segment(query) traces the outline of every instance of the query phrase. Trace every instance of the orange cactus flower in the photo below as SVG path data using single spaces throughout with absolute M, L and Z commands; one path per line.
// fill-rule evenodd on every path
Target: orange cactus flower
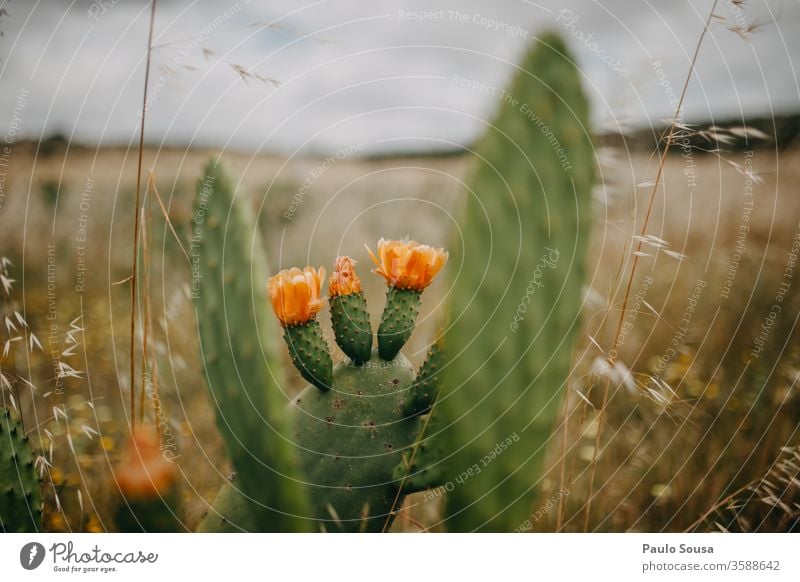
M 381 238 L 378 243 L 378 258 L 368 247 L 367 250 L 378 268 L 372 270 L 386 279 L 387 285 L 401 289 L 421 291 L 429 285 L 436 274 L 441 270 L 448 258 L 448 253 L 441 248 L 436 248 L 413 241 L 385 240 Z
M 122 457 L 122 463 L 115 473 L 116 479 L 123 495 L 130 500 L 140 500 L 163 496 L 175 484 L 177 477 L 177 472 L 174 464 L 165 457 L 160 447 L 160 438 L 158 433 L 153 427 L 138 427 L 134 431 L 124 450 Z
M 321 295 L 321 288 L 325 278 L 325 269 L 321 267 L 315 270 L 312 266 L 302 270 L 298 268 L 284 269 L 268 280 L 268 294 L 274 311 L 283 326 L 292 326 L 306 323 L 314 318 L 323 306 L 324 300 Z
M 355 261 L 349 257 L 345 256 L 341 256 L 336 259 L 334 266 L 334 270 L 329 281 L 329 296 L 332 298 L 341 295 L 348 295 L 358 293 L 362 291 L 361 281 L 355 271 Z

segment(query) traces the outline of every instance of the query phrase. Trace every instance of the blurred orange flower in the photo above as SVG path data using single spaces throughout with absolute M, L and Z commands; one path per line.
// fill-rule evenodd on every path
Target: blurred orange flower
M 307 267 L 301 271 L 297 267 L 283 270 L 269 279 L 268 284 L 268 294 L 274 311 L 283 326 L 287 326 L 303 324 L 314 318 L 323 306 L 323 299 L 320 292 L 325 276 L 325 269 L 321 267 L 316 270 L 312 267 Z
M 361 292 L 362 288 L 360 279 L 355 271 L 355 261 L 349 257 L 345 256 L 341 256 L 336 259 L 334 266 L 334 270 L 329 281 L 329 296 L 334 297 L 340 295 L 348 295 Z
M 402 289 L 421 291 L 430 284 L 435 275 L 441 270 L 448 258 L 448 253 L 442 248 L 436 248 L 413 241 L 385 240 L 381 238 L 378 243 L 378 258 L 367 248 L 377 268 L 372 271 L 386 278 L 387 285 Z
M 164 495 L 176 482 L 177 472 L 174 463 L 166 459 L 160 447 L 160 436 L 154 427 L 141 426 L 135 429 L 123 452 L 121 464 L 115 472 L 115 476 L 121 491 L 127 500 L 146 499 Z

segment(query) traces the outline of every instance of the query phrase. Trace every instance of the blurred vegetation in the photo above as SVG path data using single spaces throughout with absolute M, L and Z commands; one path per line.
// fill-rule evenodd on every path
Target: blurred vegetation
M 736 250 L 745 175 L 711 155 L 696 158 L 697 189 L 686 188 L 685 161 L 679 154 L 668 158 L 664 189 L 657 199 L 652 231 L 671 246 L 648 248 L 633 286 L 635 291 L 646 275 L 654 279 L 628 333 L 615 371 L 598 368 L 599 346 L 610 346 L 620 306 L 606 304 L 611 291 L 626 281 L 626 268 L 618 263 L 630 240 L 631 216 L 641 217 L 639 184 L 654 170 L 648 155 L 602 150 L 599 155 L 626 161 L 602 168 L 607 181 L 597 192 L 583 335 L 575 354 L 575 367 L 563 414 L 569 421 L 555 430 L 548 455 L 550 469 L 539 507 L 531 508 L 533 531 L 583 531 L 598 408 L 605 381 L 611 388 L 587 528 L 591 531 L 785 530 L 797 527 L 797 430 L 800 414 L 796 383 L 800 365 L 797 336 L 800 281 L 793 280 L 762 352 L 755 359 L 750 354 L 783 280 L 800 210 L 794 186 L 800 179 L 799 150 L 777 153 L 766 148 L 755 151 L 754 167 L 763 170 L 763 183 L 754 184 L 756 205 L 732 290 L 726 300 L 719 294 Z M 113 529 L 112 518 L 118 495 L 112 471 L 128 433 L 129 286 L 133 184 L 118 177 L 135 175 L 134 160 L 122 150 L 102 150 L 95 165 L 93 151 L 55 149 L 48 159 L 39 159 L 24 147 L 17 147 L 0 218 L 0 254 L 10 259 L 11 290 L 3 295 L 5 315 L 17 311 L 26 319 L 26 329 L 0 331 L 0 342 L 12 341 L 2 366 L 11 386 L 2 385 L 3 402 L 8 404 L 12 394 L 41 457 L 48 531 L 100 531 Z M 311 182 L 290 218 L 284 214 L 319 162 L 238 155 L 225 155 L 240 180 L 237 191 L 252 203 L 273 269 L 305 264 L 311 255 L 327 266 L 341 252 L 366 260 L 362 243 L 405 235 L 437 245 L 445 244 L 468 164 L 462 156 L 339 161 Z M 154 198 L 149 200 L 151 338 L 163 409 L 176 439 L 185 528 L 192 529 L 230 471 L 204 388 L 196 341 L 196 316 L 190 300 L 191 271 Z M 158 189 L 185 250 L 189 251 L 192 186 L 210 152 L 146 151 L 147 164 L 155 167 Z M 441 498 L 409 497 L 394 529 L 414 531 L 441 521 Z M 417 366 L 434 331 L 432 316 L 448 289 L 433 285 L 408 350 Z M 685 334 L 676 332 L 698 279 L 706 282 Z M 54 211 L 43 186 L 56 183 L 63 167 L 59 203 Z M 362 267 L 367 294 L 380 295 L 384 285 Z M 85 252 L 85 288 L 79 291 L 78 252 Z M 154 423 L 154 403 L 145 399 L 144 422 Z M 27 196 L 30 183 L 42 183 L 43 195 Z M 293 378 L 289 393 L 300 389 L 300 380 Z M 84 236 L 79 233 L 83 214 L 87 218 Z M 31 333 L 42 345 L 31 348 Z

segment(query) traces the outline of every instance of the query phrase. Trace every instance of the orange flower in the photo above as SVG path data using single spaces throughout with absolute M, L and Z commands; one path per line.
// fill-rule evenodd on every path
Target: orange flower
M 379 259 L 367 248 L 377 268 L 372 271 L 386 278 L 387 285 L 402 289 L 407 289 L 420 291 L 429 285 L 434 277 L 441 269 L 447 261 L 448 255 L 442 248 L 438 249 L 412 241 L 385 240 L 381 238 L 378 243 L 378 253 Z
M 334 297 L 340 295 L 348 295 L 361 292 L 362 288 L 360 279 L 355 271 L 355 261 L 349 257 L 345 256 L 341 256 L 336 259 L 334 266 L 334 270 L 329 281 L 329 296 Z
M 151 427 L 138 427 L 133 433 L 123 453 L 121 466 L 116 470 L 115 475 L 121 491 L 127 499 L 146 499 L 164 495 L 175 483 L 177 476 L 175 465 L 166 459 L 160 448 L 160 438 L 157 431 Z
M 323 299 L 320 292 L 325 276 L 325 269 L 321 267 L 316 271 L 313 267 L 307 267 L 301 271 L 299 268 L 294 268 L 283 270 L 268 280 L 268 293 L 274 311 L 283 326 L 289 326 L 303 324 L 313 319 L 323 306 Z

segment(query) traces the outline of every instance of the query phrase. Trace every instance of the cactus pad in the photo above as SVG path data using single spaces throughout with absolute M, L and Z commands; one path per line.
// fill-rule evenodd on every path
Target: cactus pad
M 331 297 L 330 302 L 331 318 L 337 344 L 348 357 L 356 363 L 364 363 L 370 359 L 372 351 L 373 337 L 365 294 L 361 292 Z
M 388 287 L 386 302 L 378 332 L 378 350 L 381 358 L 388 361 L 395 358 L 412 334 L 419 311 L 421 298 L 421 291 L 410 289 L 402 289 L 394 287 Z
M 319 324 L 315 319 L 303 324 L 284 327 L 284 337 L 293 363 L 304 379 L 323 391 L 329 391 L 332 379 L 333 366 L 331 357 Z
M 381 531 L 391 519 L 390 512 L 397 496 L 397 485 L 393 477 L 394 467 L 400 462 L 402 453 L 414 442 L 420 425 L 417 418 L 405 418 L 403 411 L 405 400 L 414 380 L 414 372 L 409 360 L 401 355 L 389 362 L 375 357 L 360 367 L 348 362 L 338 365 L 334 371 L 332 391 L 322 392 L 309 386 L 295 399 L 291 408 L 300 465 L 311 489 L 311 499 L 318 528 L 330 531 Z

